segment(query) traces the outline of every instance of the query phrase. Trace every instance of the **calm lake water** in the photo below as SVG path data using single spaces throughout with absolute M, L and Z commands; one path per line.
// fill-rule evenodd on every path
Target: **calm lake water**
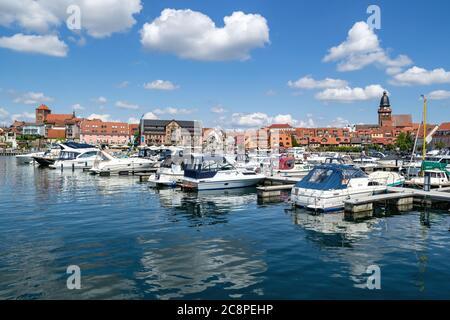
M 369 220 L 361 223 L 344 222 L 342 213 L 314 216 L 299 210 L 291 211 L 287 201 L 274 204 L 258 204 L 254 190 L 201 192 L 188 194 L 175 190 L 154 191 L 135 177 L 100 177 L 78 172 L 43 169 L 31 166 L 16 166 L 15 158 L 0 158 L 0 299 L 7 299 L 178 299 L 319 299 L 369 299 L 450 298 L 450 221 L 448 212 L 412 211 L 405 214 Z M 77 264 L 81 269 L 81 290 L 67 290 L 66 267 Z M 381 272 L 381 290 L 367 290 L 367 267 L 371 265 L 379 265 Z

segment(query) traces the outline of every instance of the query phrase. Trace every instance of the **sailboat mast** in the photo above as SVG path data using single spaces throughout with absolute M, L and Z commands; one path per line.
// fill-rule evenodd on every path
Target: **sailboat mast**
M 423 95 L 424 104 L 423 107 L 423 146 L 422 155 L 422 159 L 424 162 L 426 155 L 426 150 L 427 150 L 426 146 L 427 130 L 426 119 L 427 105 L 427 101 L 425 96 Z

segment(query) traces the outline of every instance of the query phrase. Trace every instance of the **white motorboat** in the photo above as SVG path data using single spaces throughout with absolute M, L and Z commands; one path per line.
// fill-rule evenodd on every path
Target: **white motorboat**
M 279 158 L 278 168 L 272 171 L 275 174 L 284 177 L 301 177 L 307 175 L 313 168 L 313 166 L 308 164 L 303 163 L 298 160 L 296 160 L 294 156 L 283 156 Z
M 50 168 L 64 169 L 67 168 L 91 168 L 96 160 L 97 160 L 101 157 L 101 153 L 99 149 L 91 145 L 74 143 L 66 143 L 64 149 L 60 151 L 58 159 L 54 163 L 49 165 Z
M 376 171 L 369 174 L 369 178 L 373 184 L 383 185 L 395 187 L 403 186 L 405 182 L 405 178 L 403 176 L 396 172 L 384 171 Z
M 123 158 L 115 157 L 108 153 L 101 150 L 101 157 L 97 157 L 94 161 L 92 167 L 89 171 L 95 174 L 101 174 L 105 173 L 112 174 L 118 174 L 122 172 L 142 172 L 147 171 L 154 167 L 157 161 L 150 159 L 138 157 L 125 157 Z
M 375 168 L 379 166 L 377 162 L 378 161 L 381 159 L 373 157 L 367 156 L 362 156 L 353 159 L 353 163 L 358 167 L 362 169 Z
M 360 169 L 353 166 L 345 165 L 328 164 L 317 166 L 307 175 L 292 188 L 291 199 L 295 206 L 303 207 L 308 209 L 325 212 L 343 209 L 345 200 L 353 198 L 370 196 L 376 193 L 386 191 L 386 186 L 371 185 L 369 177 Z
M 217 159 L 217 157 L 209 157 L 207 160 L 205 156 L 195 160 L 190 164 L 186 165 L 182 183 L 184 188 L 198 190 L 208 190 L 225 189 L 240 188 L 256 186 L 266 176 L 244 169 L 238 169 L 228 162 L 227 162 L 225 158 Z
M 430 177 L 430 186 L 433 187 L 437 188 L 450 186 L 450 182 L 449 175 L 446 171 L 439 169 L 433 169 L 429 170 L 424 170 L 424 174 L 424 175 L 421 176 L 415 177 L 409 180 L 407 184 L 412 185 L 423 186 L 425 182 L 425 177 L 423 176 L 425 175 L 429 175 Z
M 148 181 L 151 187 L 174 187 L 183 180 L 184 174 L 183 165 L 182 161 L 173 160 L 172 158 L 168 158 L 161 163 L 156 173 L 151 175 Z
M 394 154 L 395 155 L 389 155 L 376 161 L 378 165 L 382 166 L 386 166 L 403 167 L 404 163 L 406 162 L 405 159 L 399 156 Z
M 44 155 L 44 152 L 37 152 L 33 153 L 17 155 L 15 156 L 17 164 L 21 165 L 25 165 L 30 164 L 34 162 L 34 157 Z

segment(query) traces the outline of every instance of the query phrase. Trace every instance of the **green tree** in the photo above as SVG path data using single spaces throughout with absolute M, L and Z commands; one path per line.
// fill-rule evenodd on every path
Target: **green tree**
M 409 132 L 407 133 L 401 132 L 397 138 L 395 145 L 401 150 L 399 151 L 412 151 L 412 149 L 414 145 L 414 140 L 410 133 Z
M 291 136 L 292 143 L 292 147 L 298 147 L 300 146 L 297 141 L 294 135 Z
M 435 148 L 439 150 L 443 149 L 447 146 L 446 145 L 444 142 L 440 141 L 439 141 L 435 143 Z

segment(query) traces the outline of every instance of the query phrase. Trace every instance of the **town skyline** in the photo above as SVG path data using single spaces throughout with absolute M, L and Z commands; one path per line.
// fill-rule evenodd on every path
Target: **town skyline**
M 448 3 L 438 3 L 434 6 L 417 3 L 379 1 L 381 29 L 372 29 L 368 23 L 367 4 L 356 0 L 351 7 L 336 3 L 287 2 L 282 8 L 267 1 L 242 1 L 238 3 L 211 4 L 205 1 L 169 1 L 159 4 L 136 0 L 128 1 L 129 7 L 120 2 L 99 2 L 98 8 L 87 8 L 79 1 L 82 17 L 80 30 L 69 30 L 66 25 L 67 14 L 54 9 L 49 0 L 37 2 L 32 22 L 24 19 L 29 13 L 27 8 L 16 9 L 0 0 L 0 7 L 6 14 L 0 18 L 0 125 L 9 125 L 13 120 L 34 121 L 34 109 L 40 104 L 47 104 L 56 113 L 76 113 L 79 117 L 136 123 L 144 113 L 147 119 L 181 119 L 202 121 L 204 127 L 220 127 L 227 129 L 259 128 L 275 123 L 288 123 L 295 127 L 344 127 L 349 125 L 374 123 L 379 100 L 384 90 L 388 91 L 393 109 L 400 114 L 411 114 L 415 123 L 421 122 L 422 102 L 419 95 L 424 94 L 428 97 L 430 122 L 438 124 L 450 120 L 450 67 L 446 54 L 449 44 L 442 40 L 450 31 L 445 24 L 445 14 L 450 7 Z M 200 48 L 181 40 L 186 34 L 199 40 Z M 421 30 L 412 37 L 404 37 L 411 32 L 408 20 L 415 18 L 414 30 Z M 114 23 L 107 24 L 101 13 L 109 9 Z M 243 27 L 248 31 L 245 35 L 238 36 Z M 415 19 L 421 16 L 430 16 L 434 19 Z M 222 41 L 225 32 L 227 41 Z

